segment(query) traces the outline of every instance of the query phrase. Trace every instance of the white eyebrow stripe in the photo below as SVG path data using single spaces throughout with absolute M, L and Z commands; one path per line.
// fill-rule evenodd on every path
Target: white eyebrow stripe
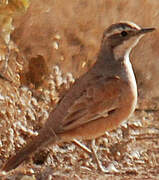
M 117 29 L 115 29 L 111 32 L 106 34 L 107 36 L 107 37 L 112 35 L 115 34 L 123 32 L 121 31 L 125 31 L 132 30 L 132 29 L 127 27 L 124 29 L 121 27 Z
M 108 36 L 107 37 L 117 33 L 120 33 L 122 31 L 128 31 L 133 29 L 140 30 L 141 28 L 137 25 L 131 22 L 126 21 L 122 21 L 118 24 L 121 24 L 121 26 L 116 27 L 116 29 L 114 26 L 114 30 L 113 28 L 109 33 L 109 30 L 104 34 Z M 130 26 L 124 26 L 124 24 L 128 24 Z M 122 22 L 123 24 L 123 26 L 122 26 Z
M 132 22 L 126 21 L 121 22 L 123 21 L 120 22 L 123 23 L 127 23 L 133 27 L 131 28 L 134 28 L 138 30 L 142 29 L 136 24 Z

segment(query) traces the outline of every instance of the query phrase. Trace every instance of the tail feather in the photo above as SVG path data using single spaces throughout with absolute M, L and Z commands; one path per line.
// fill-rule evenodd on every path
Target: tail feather
M 16 168 L 17 167 L 24 161 L 28 159 L 29 156 L 40 148 L 45 146 L 46 144 L 46 146 L 50 143 L 50 139 L 52 144 L 53 143 L 57 140 L 57 136 L 53 133 L 48 131 L 46 132 L 43 128 L 41 132 L 39 132 L 39 135 L 34 138 L 33 141 L 32 141 L 23 148 L 14 156 L 9 159 L 2 168 L 3 171 L 7 171 L 6 172 Z

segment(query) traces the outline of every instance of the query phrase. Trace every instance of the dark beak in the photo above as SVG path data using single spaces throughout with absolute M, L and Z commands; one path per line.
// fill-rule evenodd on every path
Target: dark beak
M 136 33 L 138 34 L 140 34 L 138 35 L 143 34 L 154 31 L 156 29 L 154 28 L 143 28 Z

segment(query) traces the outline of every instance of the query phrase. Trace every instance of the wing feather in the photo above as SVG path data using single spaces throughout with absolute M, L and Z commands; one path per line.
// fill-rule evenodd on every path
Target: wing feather
M 110 111 L 112 112 L 119 107 L 119 101 L 121 93 L 120 94 L 121 88 L 121 83 L 124 83 L 119 78 L 113 77 L 115 78 L 103 79 L 99 80 L 98 83 L 92 83 L 86 88 L 88 89 L 84 89 L 82 94 L 74 103 L 69 109 L 67 114 L 63 121 L 62 129 L 65 131 L 72 129 L 73 129 L 89 122 L 97 119 L 101 117 L 105 117 L 108 116 Z

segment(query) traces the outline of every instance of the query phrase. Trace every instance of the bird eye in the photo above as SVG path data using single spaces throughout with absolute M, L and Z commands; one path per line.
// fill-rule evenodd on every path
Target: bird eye
M 123 37 L 127 36 L 129 34 L 125 31 L 122 31 L 121 34 Z

